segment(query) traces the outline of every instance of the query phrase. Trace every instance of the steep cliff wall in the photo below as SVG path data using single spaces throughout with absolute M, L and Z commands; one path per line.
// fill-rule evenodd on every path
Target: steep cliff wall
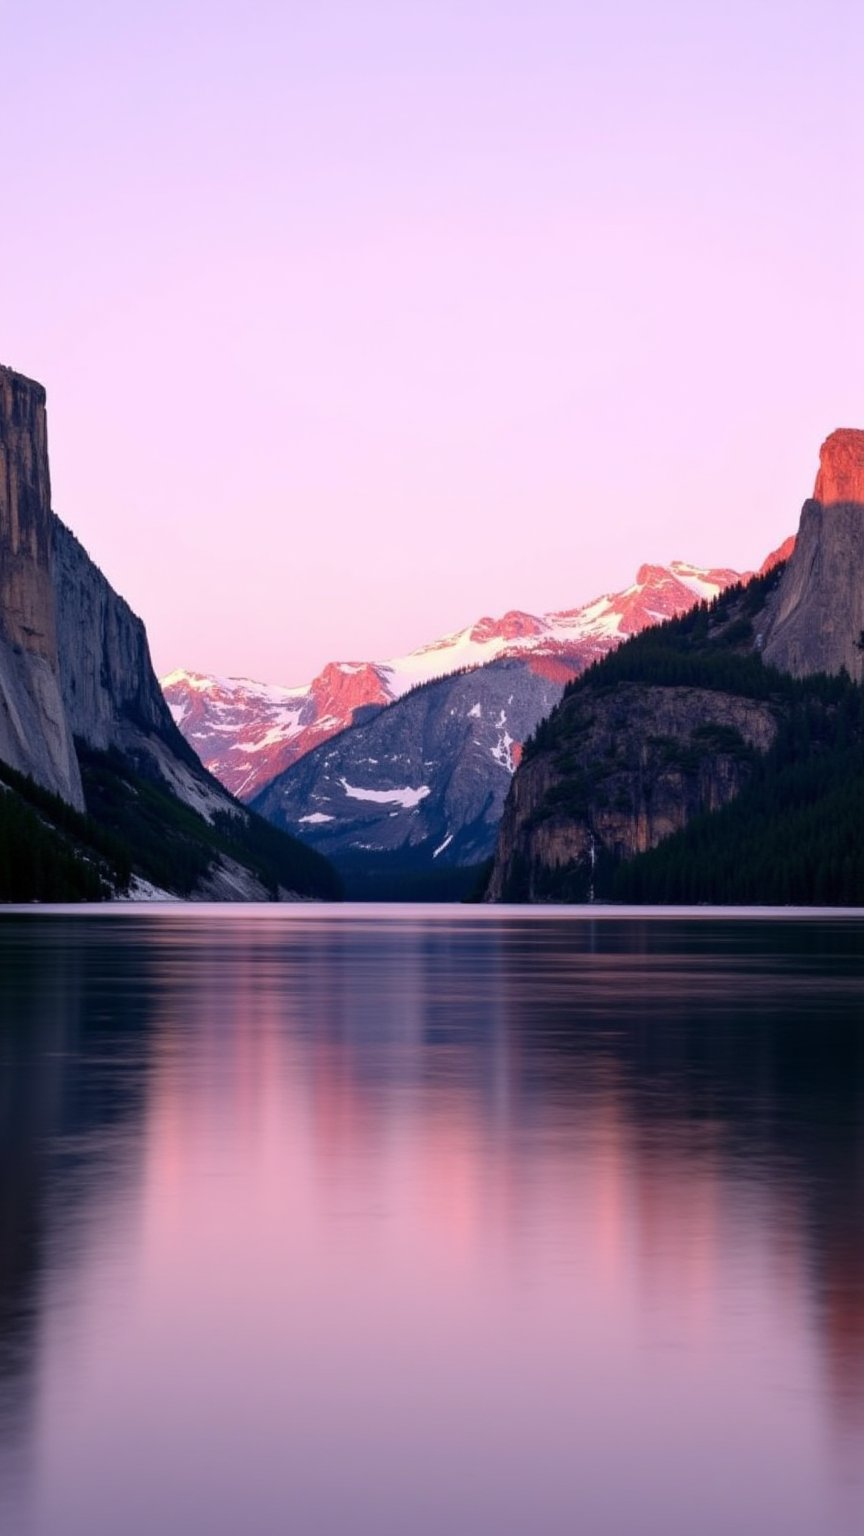
M 240 808 L 208 776 L 175 726 L 152 668 L 145 628 L 72 535 L 52 512 L 44 390 L 40 384 L 0 367 L 0 759 L 81 810 L 85 803 L 74 738 L 100 751 L 114 747 L 146 771 L 156 772 L 182 799 L 207 816 L 219 811 L 236 814 Z
M 127 889 L 131 874 L 150 886 L 192 899 L 267 900 L 295 893 L 310 896 L 338 894 L 338 883 L 323 860 L 250 814 L 209 775 L 175 725 L 152 668 L 145 627 L 51 510 L 44 389 L 5 367 L 0 370 L 0 803 L 3 814 L 0 900 L 96 898 Z M 74 817 L 69 806 L 88 815 Z
M 561 745 L 531 757 L 519 768 L 506 804 L 488 895 L 491 900 L 535 900 L 553 892 L 564 871 L 568 872 L 570 894 L 580 899 L 591 895 L 595 871 L 606 861 L 622 861 L 653 847 L 686 824 L 696 814 L 717 809 L 737 795 L 750 776 L 754 755 L 768 750 L 776 736 L 777 720 L 771 704 L 706 688 L 620 684 L 613 692 L 575 694 L 561 708 Z
M 79 808 L 84 804 L 81 781 L 61 692 L 53 579 L 54 521 L 51 511 L 45 402 L 43 387 L 5 367 L 0 367 L 0 758 Z
M 58 518 L 55 523 L 54 575 L 60 672 L 64 697 L 73 732 L 98 749 L 124 745 L 123 734 L 130 727 L 165 733 L 188 756 L 188 749 L 176 729 L 152 668 L 145 626 L 108 582 L 75 537 Z
M 69 529 L 55 517 L 53 564 L 60 677 L 66 715 L 73 735 L 99 752 L 115 748 L 141 771 L 159 776 L 178 797 L 208 819 L 218 813 L 241 814 L 238 805 L 207 773 L 175 725 L 153 669 L 145 625 L 113 588 Z
M 38 384 L 3 367 L 0 371 L 0 759 L 81 809 L 85 800 L 73 738 L 79 737 L 98 750 L 115 747 L 144 766 L 144 759 L 185 800 L 201 811 L 236 810 L 233 801 L 211 782 L 174 725 L 152 668 L 144 625 L 116 593 L 68 529 L 52 514 L 44 389 Z
M 861 645 L 864 628 L 864 431 L 840 428 L 823 443 L 813 499 L 804 504 L 797 541 L 771 608 L 764 635 L 764 655 L 767 662 L 798 677 L 823 672 L 836 675 L 844 667 L 855 681 L 864 678 L 864 650 Z

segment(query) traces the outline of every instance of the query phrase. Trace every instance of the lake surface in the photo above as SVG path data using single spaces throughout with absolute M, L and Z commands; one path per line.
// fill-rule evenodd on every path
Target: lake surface
M 857 1536 L 864 1528 L 864 920 L 846 917 L 610 916 L 511 910 L 305 907 L 30 912 L 0 915 L 0 1528 L 6 1536 L 635 1536 Z

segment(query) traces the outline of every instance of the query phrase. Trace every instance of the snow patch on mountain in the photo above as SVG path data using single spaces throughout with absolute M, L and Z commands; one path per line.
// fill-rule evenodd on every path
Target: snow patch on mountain
M 389 708 L 311 752 L 266 787 L 254 804 L 273 823 L 294 831 L 337 861 L 372 852 L 385 857 L 449 867 L 479 862 L 490 854 L 518 747 L 560 695 L 560 685 L 515 658 L 439 680 L 398 700 Z M 331 818 L 309 824 L 310 812 Z M 482 701 L 481 717 L 474 709 Z
M 411 787 L 376 790 L 351 785 L 342 777 L 339 782 L 349 798 L 384 805 L 398 804 L 404 809 L 414 809 L 430 792 L 429 786 L 423 785 L 417 788 Z
M 606 594 L 578 607 L 536 615 L 513 609 L 496 619 L 488 616 L 400 657 L 377 663 L 351 661 L 328 664 L 310 684 L 290 687 L 179 669 L 161 680 L 174 719 L 212 773 L 237 795 L 248 801 L 295 762 L 337 734 L 406 695 L 417 685 L 503 660 L 524 660 L 536 674 L 562 685 L 630 635 L 658 621 L 677 616 L 698 601 L 710 601 L 731 584 L 750 575 L 727 568 L 703 568 L 677 560 L 667 566 L 643 564 L 633 583 L 622 591 Z M 492 754 L 513 772 L 511 745 L 502 737 Z M 483 701 L 477 699 L 470 718 L 482 719 Z
M 511 776 L 515 770 L 515 764 L 513 757 L 514 740 L 507 729 L 507 713 L 502 709 L 495 727 L 499 734 L 495 743 L 491 748 L 491 754 L 494 760 Z

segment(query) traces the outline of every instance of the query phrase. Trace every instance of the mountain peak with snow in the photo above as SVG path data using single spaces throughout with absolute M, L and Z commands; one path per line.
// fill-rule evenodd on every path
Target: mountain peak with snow
M 642 564 L 632 585 L 575 608 L 536 615 L 515 608 L 496 618 L 488 616 L 400 657 L 380 662 L 330 662 L 311 683 L 294 687 L 261 683 L 245 678 L 225 678 L 179 669 L 161 681 L 176 722 L 213 774 L 242 799 L 251 799 L 271 780 L 320 743 L 404 695 L 410 688 L 443 676 L 502 660 L 522 660 L 534 673 L 563 684 L 630 635 L 660 621 L 677 616 L 699 601 L 710 601 L 729 586 L 750 576 L 725 567 L 702 568 L 677 559 L 668 565 Z M 788 555 L 789 540 L 769 558 L 775 563 Z
M 498 619 L 484 617 L 471 627 L 470 638 L 473 642 L 482 644 L 495 639 L 507 641 L 520 640 L 540 635 L 546 632 L 547 626 L 545 620 L 529 613 L 518 610 L 510 610 Z

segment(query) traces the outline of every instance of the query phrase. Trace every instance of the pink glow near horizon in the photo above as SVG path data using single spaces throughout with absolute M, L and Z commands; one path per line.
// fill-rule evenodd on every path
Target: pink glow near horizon
M 55 507 L 147 623 L 158 670 L 184 666 L 301 683 L 328 660 L 395 655 L 487 613 L 569 607 L 627 582 L 641 560 L 753 566 L 796 525 L 825 434 L 837 425 L 864 425 L 861 379 L 864 213 L 860 199 L 862 10 L 845 0 L 707 3 L 616 1 L 602 9 L 568 0 L 439 2 L 163 0 L 121 13 L 101 0 L 39 0 L 14 9 L 0 1 L 5 136 L 0 358 L 47 384 Z

